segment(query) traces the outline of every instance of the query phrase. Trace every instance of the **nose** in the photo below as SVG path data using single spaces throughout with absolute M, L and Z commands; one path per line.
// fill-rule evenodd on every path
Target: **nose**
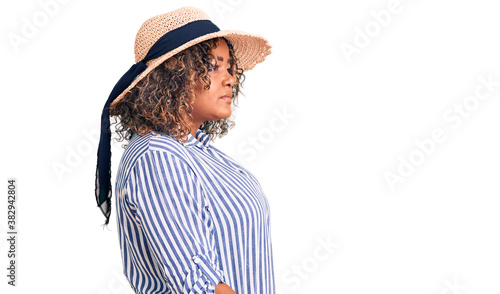
M 235 77 L 229 73 L 230 72 L 226 70 L 223 78 L 223 86 L 228 86 L 232 88 L 235 82 Z

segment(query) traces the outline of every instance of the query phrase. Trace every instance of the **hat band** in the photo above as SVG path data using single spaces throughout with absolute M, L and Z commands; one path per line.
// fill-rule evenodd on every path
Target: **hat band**
M 109 219 L 111 211 L 111 198 L 112 194 L 111 175 L 111 136 L 109 110 L 111 103 L 131 84 L 133 80 L 147 68 L 146 62 L 159 57 L 183 45 L 188 42 L 204 35 L 220 31 L 218 27 L 209 20 L 197 20 L 189 23 L 183 26 L 168 32 L 155 42 L 148 52 L 144 59 L 133 65 L 120 79 L 114 87 L 104 106 L 101 118 L 101 129 L 96 172 L 95 195 L 98 206 L 106 218 L 105 225 L 109 223 Z

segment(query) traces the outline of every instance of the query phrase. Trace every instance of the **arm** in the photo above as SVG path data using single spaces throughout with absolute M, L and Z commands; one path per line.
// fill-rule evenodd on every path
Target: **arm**
M 215 294 L 236 294 L 236 292 L 231 288 L 227 285 L 221 282 L 221 283 L 218 284 L 215 289 Z
M 221 282 L 225 282 L 222 270 L 218 266 L 218 257 L 216 251 L 212 220 L 210 214 L 206 209 L 208 205 L 195 174 L 185 162 L 172 154 L 160 151 L 150 151 L 143 156 L 136 165 L 137 179 L 137 214 L 138 220 L 148 241 L 144 246 L 150 246 L 159 265 L 173 293 L 189 294 L 194 293 L 214 293 L 216 288 Z M 229 286 L 220 285 L 217 291 L 222 290 L 219 294 L 232 293 L 226 292 Z

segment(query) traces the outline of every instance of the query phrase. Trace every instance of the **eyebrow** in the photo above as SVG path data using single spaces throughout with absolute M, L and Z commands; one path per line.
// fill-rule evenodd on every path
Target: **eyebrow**
M 224 58 L 220 56 L 218 56 L 215 58 L 219 61 L 224 61 Z M 228 60 L 229 64 L 232 64 L 233 62 L 233 61 L 231 58 Z

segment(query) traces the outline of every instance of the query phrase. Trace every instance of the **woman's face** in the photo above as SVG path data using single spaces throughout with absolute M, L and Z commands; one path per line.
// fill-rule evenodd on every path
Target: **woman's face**
M 209 90 L 203 89 L 203 83 L 199 81 L 195 90 L 195 99 L 193 103 L 193 108 L 191 114 L 193 119 L 193 123 L 197 128 L 205 121 L 218 120 L 228 118 L 231 114 L 232 92 L 232 88 L 235 82 L 235 78 L 230 74 L 231 63 L 230 58 L 229 49 L 226 43 L 223 39 L 219 39 L 219 45 L 211 52 L 215 59 L 211 61 L 212 65 L 209 75 L 211 82 Z

